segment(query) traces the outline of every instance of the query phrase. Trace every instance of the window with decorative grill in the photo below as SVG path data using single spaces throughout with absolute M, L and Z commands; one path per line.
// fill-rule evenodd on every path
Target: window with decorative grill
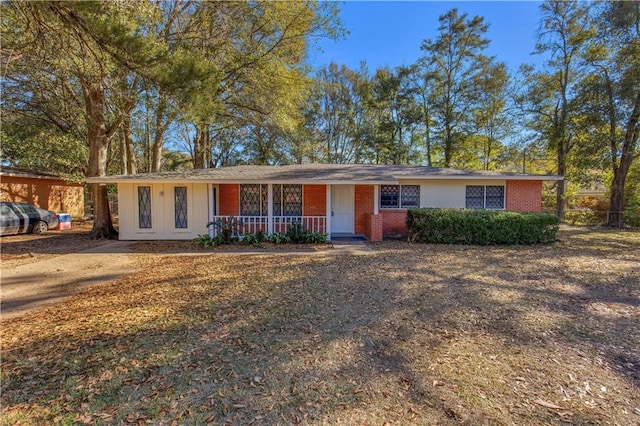
M 466 186 L 466 198 L 465 207 L 468 209 L 484 209 L 484 186 Z
M 504 209 L 504 186 L 486 186 L 486 190 L 485 209 Z
M 466 186 L 466 198 L 465 207 L 469 209 L 504 209 L 504 186 L 489 186 L 476 185 L 472 186 Z
M 420 206 L 420 185 L 403 185 L 400 187 L 401 191 L 401 208 L 416 208 Z
M 288 184 L 284 184 L 282 187 L 282 194 L 281 198 L 282 202 L 281 207 L 282 216 L 302 216 L 302 185 Z M 275 214 L 275 199 L 274 200 L 274 216 Z M 274 189 L 274 198 L 275 198 L 275 187 Z
M 183 229 L 188 228 L 187 215 L 187 187 L 174 187 L 174 194 L 175 216 L 175 229 Z
M 380 185 L 380 208 L 399 208 L 399 195 L 400 189 L 399 185 Z
M 138 192 L 138 205 L 139 223 L 138 225 L 140 229 L 152 229 L 151 202 L 151 186 L 140 186 L 137 188 Z
M 419 207 L 420 203 L 420 185 L 380 185 L 380 208 L 410 208 Z
M 268 191 L 266 184 L 242 184 L 240 187 L 240 216 L 267 216 L 268 212 L 268 201 L 267 197 Z

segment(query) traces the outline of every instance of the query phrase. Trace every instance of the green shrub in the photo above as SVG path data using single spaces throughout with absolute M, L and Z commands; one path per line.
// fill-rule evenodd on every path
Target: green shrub
M 209 247 L 213 247 L 224 243 L 220 237 L 212 237 L 206 234 L 204 235 L 198 235 L 193 241 L 195 244 L 205 248 Z
M 206 226 L 208 230 L 212 225 L 215 228 L 216 238 L 220 239 L 223 243 L 228 244 L 237 240 L 237 236 L 242 228 L 243 224 L 242 220 L 231 216 L 227 218 L 221 218 L 216 220 L 212 222 L 208 222 Z
M 303 224 L 299 223 L 293 223 L 288 226 L 286 235 L 291 243 L 298 244 L 308 244 L 325 243 L 327 240 L 327 235 L 325 234 L 312 232 L 305 228 Z
M 521 213 L 505 211 L 450 209 L 435 209 L 421 208 L 408 210 L 406 222 L 410 241 L 429 243 L 488 245 L 549 243 L 554 241 L 559 225 L 559 220 L 555 215 L 544 213 Z
M 288 236 L 288 235 L 281 233 L 275 233 L 270 236 L 269 235 L 269 240 L 271 243 L 278 244 L 283 244 L 291 242 Z
M 261 246 L 259 245 L 266 240 L 266 236 L 267 236 L 266 232 L 261 230 L 259 230 L 252 234 L 247 234 L 243 236 L 242 242 L 247 245 Z

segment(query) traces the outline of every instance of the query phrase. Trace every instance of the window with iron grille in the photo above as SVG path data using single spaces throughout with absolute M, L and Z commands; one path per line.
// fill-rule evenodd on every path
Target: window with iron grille
M 489 186 L 476 185 L 472 186 L 466 186 L 466 200 L 465 207 L 469 209 L 504 209 L 504 186 Z
M 272 184 L 273 212 L 273 216 L 302 216 L 302 185 L 290 184 Z M 265 184 L 245 184 L 240 186 L 241 216 L 268 216 L 268 186 Z
M 401 208 L 416 208 L 420 206 L 420 185 L 403 185 L 400 187 L 401 191 Z
M 380 208 L 410 208 L 419 207 L 420 203 L 420 185 L 380 185 Z
M 302 216 L 302 185 L 288 184 L 282 185 L 281 208 L 282 216 Z M 275 198 L 276 191 L 274 187 L 274 216 L 276 207 Z
M 267 197 L 268 191 L 266 184 L 242 184 L 240 187 L 240 216 L 267 216 L 268 212 L 268 201 Z
M 139 222 L 138 227 L 141 229 L 152 229 L 151 202 L 151 186 L 138 186 L 138 204 Z
M 399 204 L 400 196 L 399 198 L 400 189 L 400 185 L 380 185 L 380 208 L 399 208 Z
M 174 187 L 174 195 L 175 217 L 175 229 L 183 229 L 188 228 L 187 215 L 187 187 L 179 186 L 181 187 Z
M 485 209 L 504 209 L 504 186 L 486 186 Z

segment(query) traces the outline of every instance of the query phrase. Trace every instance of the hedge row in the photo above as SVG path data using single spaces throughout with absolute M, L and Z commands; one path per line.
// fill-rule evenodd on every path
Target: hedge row
M 546 213 L 522 213 L 503 211 L 452 209 L 422 208 L 408 210 L 406 222 L 410 241 L 428 243 L 484 245 L 550 243 L 555 241 L 559 225 L 559 220 L 555 215 Z

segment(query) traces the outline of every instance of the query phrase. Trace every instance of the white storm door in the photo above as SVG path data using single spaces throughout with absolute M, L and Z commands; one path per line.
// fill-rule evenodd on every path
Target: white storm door
M 354 233 L 354 185 L 332 185 L 331 190 L 332 209 L 331 226 L 331 231 L 334 233 Z

